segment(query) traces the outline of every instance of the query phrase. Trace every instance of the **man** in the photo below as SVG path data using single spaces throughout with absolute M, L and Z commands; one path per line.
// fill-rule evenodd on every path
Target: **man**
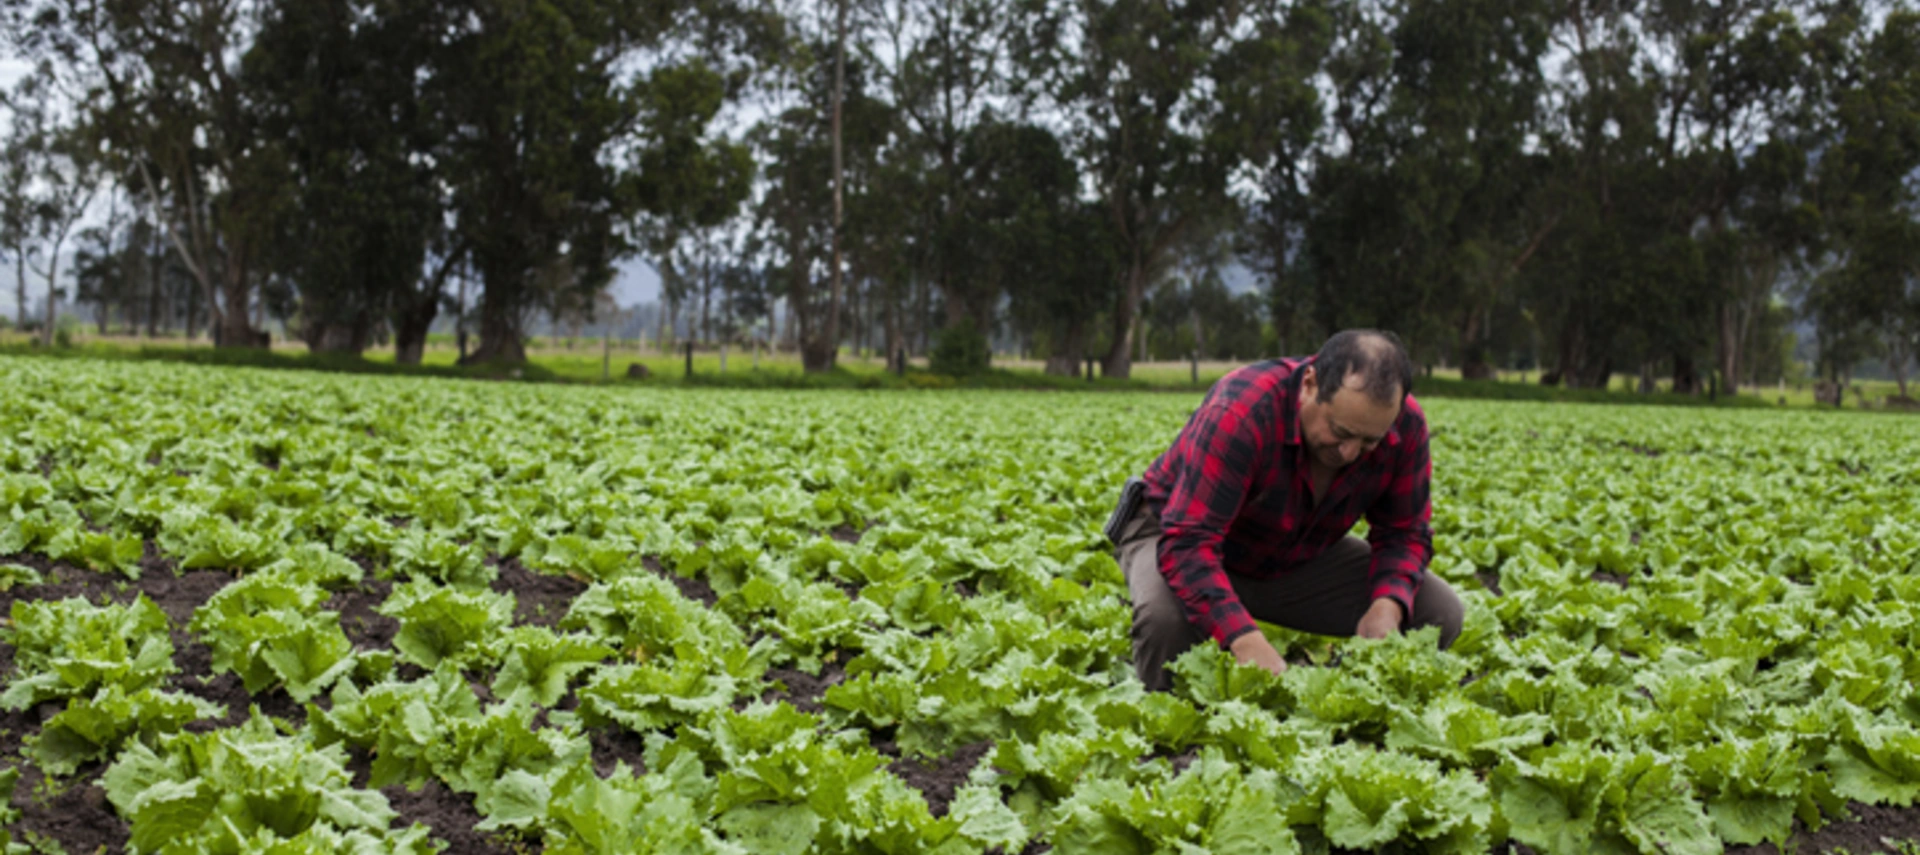
M 1464 608 L 1448 584 L 1425 571 L 1431 556 L 1428 433 L 1423 413 L 1412 397 L 1413 367 L 1400 342 L 1389 333 L 1353 329 L 1334 335 L 1313 358 L 1272 360 L 1241 368 L 1218 381 L 1173 444 L 1124 495 L 1112 527 L 1133 605 L 1132 639 L 1135 670 L 1150 690 L 1167 690 L 1172 680 L 1164 666 L 1194 645 L 1208 639 L 1230 650 L 1237 660 L 1281 673 L 1286 663 L 1255 626 L 1254 618 L 1313 633 L 1381 638 L 1403 628 L 1439 625 L 1441 648 L 1449 646 L 1460 631 Z M 1348 534 L 1363 514 L 1370 525 L 1366 541 Z

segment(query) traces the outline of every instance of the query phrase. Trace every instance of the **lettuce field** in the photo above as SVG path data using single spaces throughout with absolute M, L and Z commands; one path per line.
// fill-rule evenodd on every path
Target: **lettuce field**
M 1124 580 L 1099 531 L 1119 484 L 1165 448 L 1198 399 L 1184 394 L 645 391 L 0 358 L 0 608 L 6 615 L 0 741 L 6 852 L 273 853 L 1215 853 L 1713 853 L 1846 840 L 1857 854 L 1920 829 L 1920 422 L 1893 416 L 1425 401 L 1434 431 L 1436 571 L 1463 593 L 1469 618 L 1457 645 L 1439 653 L 1432 630 L 1379 642 L 1269 632 L 1295 667 L 1276 678 L 1203 647 L 1179 661 L 1176 692 L 1148 696 L 1131 674 Z

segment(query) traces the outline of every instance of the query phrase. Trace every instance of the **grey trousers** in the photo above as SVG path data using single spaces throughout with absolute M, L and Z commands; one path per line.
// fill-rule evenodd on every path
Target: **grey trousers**
M 1228 574 L 1234 591 L 1254 618 L 1291 629 L 1331 636 L 1351 636 L 1372 602 L 1368 573 L 1372 549 L 1365 540 L 1349 535 L 1309 562 L 1276 579 L 1255 579 Z M 1127 581 L 1133 609 L 1131 633 L 1134 667 L 1140 679 L 1151 692 L 1169 690 L 1173 679 L 1164 666 L 1207 637 L 1188 621 L 1182 605 L 1159 571 L 1157 549 L 1161 533 L 1157 519 L 1144 507 L 1123 527 L 1117 555 Z M 1404 628 L 1440 626 L 1440 649 L 1450 646 L 1460 632 L 1465 608 L 1448 583 L 1428 572 L 1424 576 Z

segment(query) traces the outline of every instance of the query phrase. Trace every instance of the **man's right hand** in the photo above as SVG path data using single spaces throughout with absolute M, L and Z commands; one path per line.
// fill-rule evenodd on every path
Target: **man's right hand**
M 1264 634 L 1256 630 L 1239 636 L 1230 645 L 1230 651 L 1239 663 L 1256 665 L 1276 675 L 1283 673 L 1287 668 L 1286 663 Z

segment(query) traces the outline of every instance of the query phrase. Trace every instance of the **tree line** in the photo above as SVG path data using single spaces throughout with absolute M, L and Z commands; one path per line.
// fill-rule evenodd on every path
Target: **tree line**
M 827 370 L 848 345 L 898 358 L 935 351 L 978 367 L 992 335 L 1069 374 L 1094 358 L 1107 376 L 1126 377 L 1135 358 L 1177 350 L 1240 358 L 1309 350 L 1332 329 L 1366 325 L 1398 331 L 1423 362 L 1456 365 L 1470 378 L 1517 366 L 1570 386 L 1599 386 L 1619 372 L 1668 377 L 1678 392 L 1779 377 L 1792 327 L 1811 330 L 1820 374 L 1842 381 L 1861 360 L 1883 357 L 1902 382 L 1920 343 L 1920 247 L 1913 215 L 1920 155 L 1920 15 L 1903 0 L 864 0 L 782 5 L 725 0 L 3 0 L 10 50 L 37 69 L 13 93 L 0 188 L 0 250 L 52 279 L 62 245 L 75 244 L 79 295 L 134 326 L 205 324 L 221 346 L 260 347 L 270 317 L 317 350 L 363 352 L 383 330 L 404 360 L 418 360 L 429 325 L 451 312 L 477 340 L 464 359 L 519 361 L 534 317 L 594 317 L 618 261 L 639 256 L 661 272 L 666 319 L 697 314 L 702 339 L 763 335 L 800 352 L 808 370 Z M 1228 293 L 1222 275 L 1245 268 L 1260 285 L 1252 296 Z

